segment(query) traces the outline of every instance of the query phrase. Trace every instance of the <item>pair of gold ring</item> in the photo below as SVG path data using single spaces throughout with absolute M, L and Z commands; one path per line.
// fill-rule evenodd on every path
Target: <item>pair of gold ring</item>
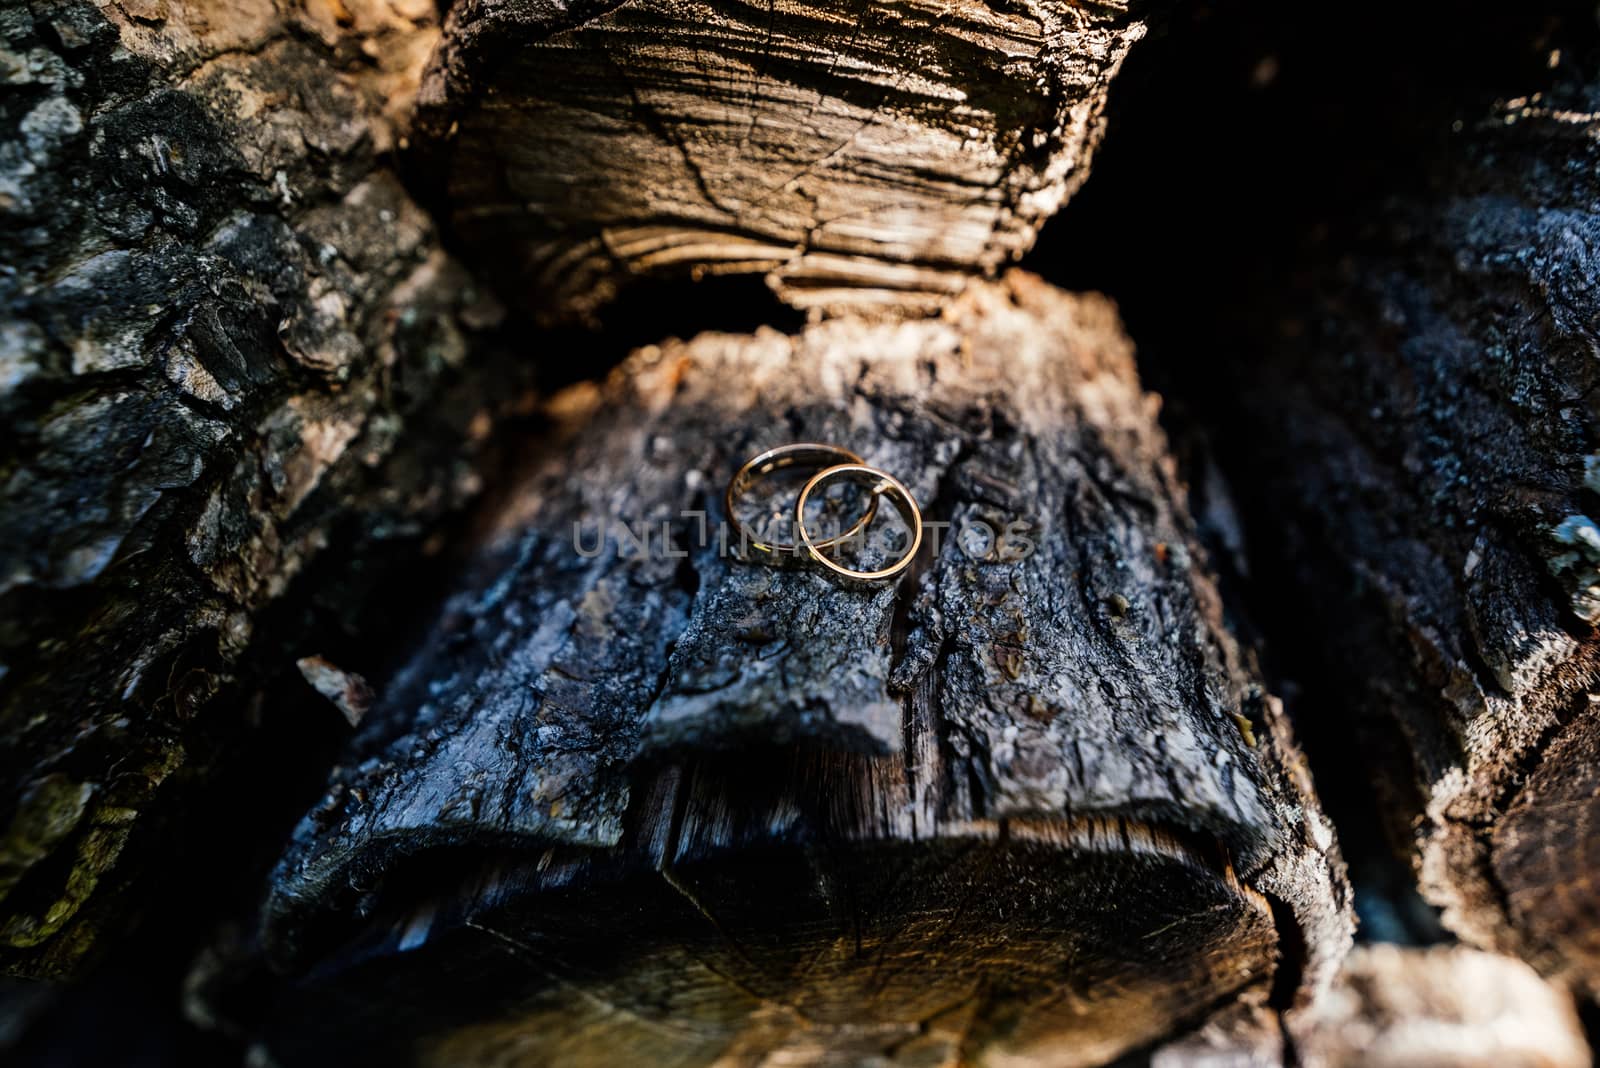
M 892 578 L 910 565 L 922 541 L 922 519 L 919 507 L 906 486 L 890 474 L 866 464 L 860 456 L 837 446 L 807 442 L 784 445 L 762 452 L 745 463 L 730 480 L 725 495 L 725 514 L 744 545 L 775 560 L 785 554 L 798 555 L 802 550 L 815 561 L 839 575 L 864 582 Z M 795 522 L 801 543 L 762 542 L 737 516 L 735 502 L 760 480 L 777 471 L 789 468 L 817 469 L 801 490 L 795 508 Z M 899 511 L 910 533 L 906 549 L 886 566 L 873 570 L 855 570 L 829 557 L 824 551 L 845 544 L 863 534 L 877 516 L 880 499 L 885 497 Z M 848 529 L 831 537 L 815 538 L 806 523 L 806 503 L 824 487 L 842 479 L 868 484 L 869 494 L 866 510 Z

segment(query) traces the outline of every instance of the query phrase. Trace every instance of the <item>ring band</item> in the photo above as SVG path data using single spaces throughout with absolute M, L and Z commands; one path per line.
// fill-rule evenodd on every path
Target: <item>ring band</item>
M 725 494 L 725 513 L 732 528 L 740 536 L 740 543 L 767 554 L 800 554 L 800 544 L 776 542 L 765 543 L 756 539 L 752 531 L 736 516 L 734 501 L 760 479 L 778 470 L 798 466 L 827 468 L 831 465 L 860 465 L 864 462 L 860 456 L 841 447 L 819 443 L 803 442 L 779 446 L 762 452 L 745 463 L 729 481 Z M 848 529 L 834 537 L 807 544 L 814 549 L 832 547 L 846 542 L 864 530 L 874 519 L 878 506 L 878 494 L 874 493 L 870 498 L 866 512 Z
M 800 536 L 811 557 L 839 575 L 862 581 L 872 581 L 890 578 L 908 567 L 918 551 L 922 538 L 922 520 L 919 507 L 905 485 L 888 473 L 860 462 L 855 462 L 828 467 L 814 475 L 802 489 L 796 507 L 796 519 Z M 864 477 L 876 483 L 870 492 L 875 503 L 879 496 L 887 494 L 901 514 L 911 532 L 911 541 L 906 551 L 887 567 L 871 571 L 859 571 L 844 566 L 827 557 L 821 550 L 844 540 L 846 536 L 825 540 L 813 540 L 805 523 L 805 506 L 811 494 L 827 481 L 846 476 Z

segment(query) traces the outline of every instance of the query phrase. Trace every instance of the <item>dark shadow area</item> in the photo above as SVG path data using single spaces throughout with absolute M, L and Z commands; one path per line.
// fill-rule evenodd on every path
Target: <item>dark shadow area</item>
M 1284 542 L 1285 511 L 1253 474 L 1253 465 L 1274 443 L 1254 437 L 1236 385 L 1274 356 L 1271 339 L 1295 327 L 1309 294 L 1391 198 L 1427 194 L 1432 169 L 1450 156 L 1460 125 L 1483 118 L 1506 87 L 1535 85 L 1578 46 L 1587 53 L 1597 33 L 1594 5 L 1558 5 L 1547 11 L 1426 2 L 1281 4 L 1259 0 L 1216 0 L 1187 8 L 1135 49 L 1112 91 L 1107 138 L 1084 188 L 1047 227 L 1024 265 L 1064 288 L 1100 290 L 1115 298 L 1136 343 L 1145 384 L 1164 396 L 1163 419 L 1190 485 L 1241 634 L 1261 650 L 1274 690 L 1284 696 L 1352 871 L 1363 938 L 1421 943 L 1446 937 L 1414 888 L 1409 866 L 1387 843 L 1379 800 L 1370 787 L 1373 760 L 1399 758 L 1365 751 L 1348 710 L 1338 706 L 1338 671 L 1314 637 L 1334 631 L 1337 622 L 1307 620 L 1303 565 Z M 1330 608 L 1370 631 L 1348 604 Z
M 659 345 L 672 338 L 688 339 L 703 332 L 751 333 L 762 327 L 788 334 L 798 333 L 805 323 L 804 313 L 779 300 L 759 274 L 738 274 L 688 278 L 643 278 L 624 288 L 615 300 L 599 311 L 596 324 L 542 329 L 530 326 L 525 329 L 530 345 L 540 350 L 540 386 L 551 390 L 585 379 L 600 379 L 635 349 L 648 345 Z
M 1260 0 L 1210 0 L 1174 17 L 1134 49 L 1112 90 L 1107 137 L 1085 186 L 1047 226 L 1025 264 L 1066 288 L 1099 290 L 1115 297 L 1146 358 L 1153 383 L 1202 399 L 1214 348 L 1257 333 L 1248 327 L 1273 309 L 1267 301 L 1310 262 L 1306 251 L 1354 235 L 1387 198 L 1427 191 L 1430 166 L 1450 154 L 1455 122 L 1480 118 L 1507 84 L 1533 84 L 1548 70 L 1553 46 L 1596 34 L 1594 5 L 1569 5 L 1566 15 L 1437 2 L 1276 4 Z

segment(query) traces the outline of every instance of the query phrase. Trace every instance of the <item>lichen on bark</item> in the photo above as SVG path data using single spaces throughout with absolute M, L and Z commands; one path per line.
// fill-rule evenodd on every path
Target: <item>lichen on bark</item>
M 0 825 L 11 826 L 1 866 L 18 873 L 0 919 L 5 969 L 30 974 L 71 973 L 100 930 L 114 931 L 138 836 L 175 770 L 200 777 L 213 757 L 194 718 L 232 677 L 259 614 L 331 540 L 397 533 L 466 499 L 476 487 L 469 420 L 496 402 L 456 385 L 474 338 L 501 313 L 442 250 L 433 223 L 398 183 L 389 157 L 438 27 L 431 5 L 136 2 L 102 6 L 80 0 L 40 0 L 0 10 L 0 238 L 7 250 L 0 295 L 0 601 Z M 68 829 L 40 808 L 58 782 L 87 795 L 81 818 Z M 408 432 L 463 444 L 461 454 L 415 452 L 397 466 L 387 461 Z

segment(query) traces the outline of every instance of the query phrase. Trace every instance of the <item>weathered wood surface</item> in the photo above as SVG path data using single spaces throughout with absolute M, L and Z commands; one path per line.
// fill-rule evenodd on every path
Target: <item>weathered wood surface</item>
M 1521 961 L 1458 946 L 1419 949 L 1388 945 L 1363 946 L 1350 955 L 1332 990 L 1307 1017 L 1295 1050 L 1298 1064 L 1306 1068 L 1512 1068 L 1586 1068 L 1592 1061 L 1584 1030 L 1569 993 L 1550 984 Z
M 1228 634 L 1159 431 L 1110 304 L 1016 274 L 970 287 L 939 320 L 829 320 L 799 334 L 707 335 L 638 352 L 603 385 L 566 395 L 567 421 L 485 533 L 473 572 L 368 716 L 326 799 L 299 828 L 264 909 L 263 947 L 286 978 L 263 1026 L 285 1064 L 359 1053 L 455 1064 L 707 1063 L 785 1055 L 811 1063 L 914 1062 L 1096 1064 L 1201 1016 L 1242 989 L 1278 986 L 1276 1007 L 1289 1008 L 1326 981 L 1350 937 L 1343 870 L 1277 706 Z M 906 481 L 932 520 L 1026 530 L 1032 552 L 948 536 L 898 585 L 845 587 L 816 571 L 742 562 L 699 540 L 697 511 L 717 530 L 722 483 L 749 454 L 790 439 L 841 442 Z M 613 535 L 599 556 L 582 555 L 598 522 L 653 525 L 648 554 Z
M 201 773 L 212 755 L 200 736 L 225 737 L 243 721 L 238 708 L 209 705 L 250 643 L 257 616 L 331 540 L 353 547 L 411 534 L 474 491 L 473 448 L 498 400 L 513 392 L 502 379 L 493 398 L 456 381 L 474 335 L 499 313 L 440 248 L 434 228 L 385 163 L 439 27 L 431 3 L 149 0 L 102 6 L 76 0 L 39 0 L 0 8 L 0 411 L 0 829 L 0 969 L 28 974 L 68 973 L 138 897 L 125 893 L 142 842 L 159 833 L 147 815 L 175 808 L 173 782 Z
M 1398 839 L 1416 860 L 1423 892 L 1455 932 L 1477 944 L 1523 955 L 1548 972 L 1600 991 L 1600 882 L 1594 878 L 1600 811 L 1593 764 L 1600 728 L 1590 697 L 1600 676 L 1600 529 L 1591 518 L 1598 504 L 1596 314 L 1600 92 L 1557 54 L 1549 85 L 1462 126 L 1427 192 L 1388 202 L 1354 235 L 1337 228 L 1312 257 L 1316 291 L 1297 293 L 1289 330 L 1271 339 L 1272 356 L 1241 369 L 1237 423 L 1265 533 L 1256 548 L 1288 559 L 1299 580 L 1294 596 L 1330 667 L 1328 702 L 1364 731 L 1362 776 L 1376 783 Z
M 1570 993 L 1543 979 L 1522 961 L 1460 946 L 1421 948 L 1371 944 L 1359 946 L 1348 956 L 1330 989 L 1286 1032 L 1276 1014 L 1262 1005 L 1242 1002 L 1191 1035 L 1162 1047 L 1151 1058 L 1152 1068 L 1448 1068 L 1589 1068 L 1592 1056 Z
M 445 42 L 423 88 L 417 142 L 441 188 L 443 209 L 468 249 L 517 297 L 555 318 L 592 313 L 632 277 L 762 271 L 784 299 L 803 307 L 839 310 L 871 303 L 935 311 L 977 271 L 992 272 L 1030 247 L 1038 228 L 1083 180 L 1100 137 L 1108 85 L 1132 43 L 1145 34 L 1143 4 L 1027 0 L 1021 4 L 847 2 L 610 0 L 572 5 L 468 0 L 451 8 Z

